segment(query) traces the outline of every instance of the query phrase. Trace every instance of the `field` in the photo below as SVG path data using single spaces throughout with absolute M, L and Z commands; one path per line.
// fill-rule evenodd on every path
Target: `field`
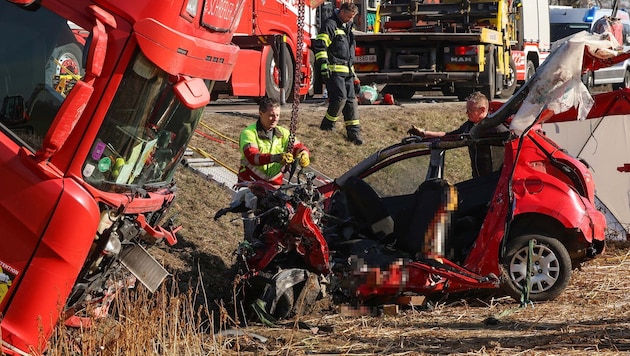
M 630 249 L 623 243 L 609 244 L 606 254 L 574 271 L 569 287 L 556 301 L 522 307 L 509 297 L 486 295 L 450 296 L 422 308 L 402 308 L 396 315 L 373 315 L 351 316 L 339 312 L 339 307 L 325 302 L 315 312 L 284 321 L 272 328 L 253 323 L 245 327 L 235 327 L 229 310 L 224 309 L 232 296 L 231 266 L 233 262 L 232 253 L 242 238 L 242 223 L 225 216 L 217 221 L 212 218 L 217 210 L 227 206 L 232 198 L 226 189 L 182 167 L 177 174 L 178 196 L 172 213 L 178 213 L 178 220 L 183 226 L 177 246 L 151 251 L 174 274 L 171 282 L 149 302 L 141 300 L 117 325 L 115 337 L 92 337 L 90 345 L 100 349 L 102 354 L 227 355 L 297 355 L 318 354 L 371 355 L 375 354 L 394 355 L 454 354 L 469 355 L 589 355 L 595 353 L 619 354 L 630 351 L 630 298 L 626 292 L 630 287 Z M 396 106 L 361 106 L 360 113 L 366 145 L 354 146 L 345 141 L 341 123 L 334 134 L 321 132 L 317 127 L 327 108 L 323 102 L 300 106 L 297 137 L 311 149 L 312 167 L 331 177 L 337 176 L 376 150 L 402 140 L 411 124 L 437 130 L 451 130 L 465 120 L 463 103 L 432 103 Z M 202 149 L 234 170 L 238 167 L 239 154 L 233 143 L 241 129 L 256 119 L 256 112 L 227 110 L 209 110 L 204 114 L 202 132 L 217 139 L 197 135 L 191 145 Z M 283 107 L 283 125 L 289 126 L 291 104 Z M 83 338 L 82 354 L 90 354 Z M 187 306 L 171 310 L 174 304 Z M 200 306 L 207 308 L 202 312 L 197 311 Z M 138 319 L 145 312 L 147 319 Z

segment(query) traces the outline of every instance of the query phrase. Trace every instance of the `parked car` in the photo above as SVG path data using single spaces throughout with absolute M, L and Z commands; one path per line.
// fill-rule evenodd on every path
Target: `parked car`
M 599 19 L 605 16 L 611 16 L 612 9 L 601 9 L 596 7 L 586 8 L 573 8 L 565 6 L 550 6 L 550 34 L 552 43 L 572 35 L 581 31 L 593 32 L 595 25 Z M 626 60 L 616 65 L 585 73 L 582 79 L 585 85 L 591 90 L 594 86 L 601 85 L 611 84 L 613 89 L 626 88 L 630 88 L 630 60 Z M 630 51 L 630 16 L 626 10 L 621 9 L 617 11 L 616 16 L 620 21 L 622 25 L 622 33 L 619 43 L 623 47 L 623 51 Z

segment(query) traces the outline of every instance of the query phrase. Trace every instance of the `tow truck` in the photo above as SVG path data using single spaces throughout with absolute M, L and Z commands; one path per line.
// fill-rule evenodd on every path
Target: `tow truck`
M 378 12 L 382 26 L 381 33 L 357 33 L 355 37 L 357 45 L 355 69 L 362 83 L 386 84 L 384 90 L 402 99 L 409 99 L 418 89 L 439 87 L 444 95 L 455 95 L 462 101 L 474 90 L 482 91 L 491 101 L 494 97 L 509 98 L 515 91 L 518 80 L 523 81 L 531 76 L 536 66 L 542 63 L 549 51 L 548 6 L 546 1 L 497 1 L 477 0 L 465 1 L 457 0 L 443 1 L 392 0 L 381 2 Z

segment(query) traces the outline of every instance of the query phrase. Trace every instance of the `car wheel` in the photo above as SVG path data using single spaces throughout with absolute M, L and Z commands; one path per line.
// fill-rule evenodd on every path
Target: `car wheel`
M 503 276 L 502 281 L 502 286 L 506 293 L 519 302 L 524 289 L 527 285 L 527 277 L 529 277 L 529 301 L 546 301 L 556 299 L 568 285 L 571 275 L 571 260 L 568 252 L 563 244 L 555 238 L 538 234 L 524 234 L 511 239 L 508 243 L 506 254 L 502 261 Z M 530 240 L 534 240 L 531 252 L 531 270 L 528 266 L 528 255 L 530 251 Z
M 314 72 L 315 74 L 315 56 L 313 51 L 309 49 L 309 70 L 310 74 L 309 81 L 309 88 L 307 96 L 307 98 L 312 98 L 315 94 L 315 88 L 314 83 L 315 77 Z
M 472 94 L 473 90 L 472 88 L 457 88 L 456 86 L 455 90 L 455 94 L 458 98 L 459 101 L 466 101 L 468 97 Z
M 392 94 L 395 99 L 409 100 L 415 95 L 416 89 L 415 87 L 407 86 L 390 85 L 386 85 L 382 91 L 385 94 Z

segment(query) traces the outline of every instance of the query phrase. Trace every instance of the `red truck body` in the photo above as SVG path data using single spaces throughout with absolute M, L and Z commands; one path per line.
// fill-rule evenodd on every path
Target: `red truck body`
M 3 227 L 0 243 L 0 300 L 2 351 L 9 354 L 27 354 L 43 352 L 57 322 L 78 314 L 89 301 L 107 300 L 114 270 L 126 269 L 152 290 L 158 287 L 167 274 L 144 248 L 162 241 L 175 244 L 177 227 L 164 217 L 175 196 L 173 174 L 205 106 L 209 101 L 213 81 L 227 81 L 236 62 L 239 48 L 230 42 L 243 9 L 243 0 L 185 1 L 162 2 L 158 7 L 147 1 L 115 1 L 55 0 L 40 2 L 14 0 L 0 2 L 0 27 L 5 34 L 0 41 L 0 98 L 2 102 L 0 114 L 0 223 Z
M 297 52 L 298 40 L 298 18 L 300 5 L 298 0 L 289 0 L 267 1 L 261 0 L 246 0 L 242 18 L 235 34 L 234 42 L 241 47 L 241 52 L 229 81 L 218 83 L 213 95 L 225 94 L 237 96 L 253 97 L 270 96 L 283 102 L 292 100 L 294 90 L 298 90 L 300 96 L 305 97 L 312 89 L 312 63 L 314 58 L 310 49 L 311 38 L 317 34 L 315 23 L 315 9 L 321 1 L 316 1 L 304 6 L 303 35 L 303 40 L 299 79 L 299 86 L 294 86 L 295 69 L 298 64 Z M 285 81 L 281 84 L 281 75 Z

